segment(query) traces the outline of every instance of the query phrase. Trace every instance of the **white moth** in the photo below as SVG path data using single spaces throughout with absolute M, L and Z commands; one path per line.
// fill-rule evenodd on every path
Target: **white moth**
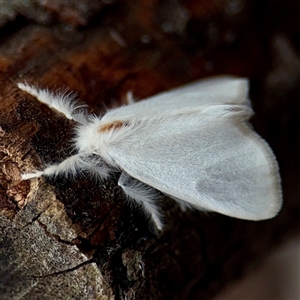
M 107 111 L 103 116 L 88 115 L 84 108 L 71 97 L 57 94 L 20 82 L 18 87 L 77 123 L 74 136 L 74 145 L 77 153 L 58 164 L 49 166 L 42 170 L 21 175 L 23 180 L 42 176 L 73 175 L 82 171 L 90 171 L 105 179 L 114 171 L 121 171 L 118 183 L 130 200 L 138 203 L 151 218 L 158 229 L 162 229 L 162 219 L 155 201 L 158 190 L 174 199 L 184 208 L 191 206 L 201 210 L 211 211 L 246 220 L 262 220 L 274 217 L 280 209 L 282 200 L 278 167 L 274 154 L 266 142 L 256 134 L 247 122 L 253 113 L 248 98 L 248 79 L 221 76 L 200 81 L 162 93 L 139 102 Z

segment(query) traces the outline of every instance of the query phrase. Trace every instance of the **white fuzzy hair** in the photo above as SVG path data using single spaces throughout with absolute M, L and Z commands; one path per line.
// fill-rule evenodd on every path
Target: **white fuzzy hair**
M 253 113 L 250 102 L 247 97 L 249 82 L 245 79 L 222 76 L 193 83 L 152 97 L 134 104 L 132 93 L 127 93 L 127 102 L 131 104 L 107 111 L 102 117 L 88 114 L 84 105 L 80 104 L 72 93 L 54 93 L 46 89 L 40 89 L 26 83 L 19 83 L 18 87 L 75 122 L 73 145 L 76 153 L 58 164 L 48 165 L 45 169 L 21 175 L 23 180 L 43 176 L 56 176 L 60 174 L 72 176 L 85 171 L 96 175 L 101 179 L 107 178 L 112 172 L 121 172 L 118 184 L 130 200 L 140 205 L 160 231 L 163 227 L 162 217 L 156 203 L 159 191 L 175 199 L 184 210 L 192 207 L 200 210 L 213 211 L 237 218 L 252 220 L 262 220 L 274 217 L 279 211 L 282 201 L 280 179 L 276 159 L 268 144 L 254 132 L 248 121 Z

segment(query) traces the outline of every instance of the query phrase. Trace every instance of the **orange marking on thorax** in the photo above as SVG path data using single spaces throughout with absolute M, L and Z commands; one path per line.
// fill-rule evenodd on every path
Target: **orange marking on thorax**
M 101 133 L 105 132 L 106 131 L 115 130 L 120 128 L 124 126 L 124 123 L 120 121 L 117 121 L 103 125 L 98 128 L 98 132 Z

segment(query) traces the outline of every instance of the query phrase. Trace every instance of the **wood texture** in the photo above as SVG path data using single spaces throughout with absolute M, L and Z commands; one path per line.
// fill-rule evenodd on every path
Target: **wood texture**
M 89 1 L 82 7 L 61 5 L 57 0 L 55 9 L 46 1 L 29 2 L 26 13 L 15 5 L 6 7 L 9 13 L 1 15 L 0 48 L 0 291 L 0 299 L 210 299 L 230 282 L 241 277 L 252 269 L 278 244 L 299 231 L 300 192 L 299 93 L 299 46 L 293 39 L 299 32 L 298 20 L 300 8 L 296 1 L 267 1 L 250 4 L 245 1 Z M 137 208 L 130 207 L 116 183 L 118 178 L 99 183 L 88 177 L 49 179 L 44 178 L 20 182 L 20 174 L 52 162 L 60 162 L 72 152 L 71 141 L 73 124 L 17 88 L 16 83 L 23 80 L 51 89 L 67 88 L 88 104 L 91 112 L 100 114 L 107 108 L 122 104 L 129 89 L 139 99 L 199 78 L 218 74 L 233 74 L 251 78 L 251 97 L 256 115 L 252 122 L 256 130 L 270 143 L 279 161 L 283 181 L 284 203 L 282 211 L 275 219 L 262 222 L 243 221 L 215 214 L 208 215 L 194 211 L 182 212 L 172 199 L 161 198 L 161 206 L 165 216 L 165 228 L 162 234 L 157 234 Z M 39 15 L 33 13 L 37 2 L 39 6 Z

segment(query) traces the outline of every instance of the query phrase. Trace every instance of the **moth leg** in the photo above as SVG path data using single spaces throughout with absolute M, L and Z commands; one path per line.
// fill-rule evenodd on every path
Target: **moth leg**
M 136 102 L 133 95 L 132 91 L 131 90 L 127 92 L 126 95 L 126 99 L 127 105 L 134 104 Z
M 162 224 L 161 215 L 158 210 L 155 200 L 158 195 L 156 190 L 137 180 L 128 175 L 127 173 L 123 172 L 119 178 L 118 185 L 121 187 L 128 198 L 133 200 L 142 207 L 146 214 L 150 216 L 156 226 L 158 230 L 162 230 L 163 225 Z
M 56 176 L 60 174 L 69 174 L 74 176 L 80 169 L 84 169 L 84 162 L 78 154 L 71 156 L 66 159 L 60 163 L 59 164 L 55 164 L 48 167 L 41 171 L 35 171 L 31 173 L 22 174 L 22 180 L 24 180 L 41 177 L 41 176 L 45 175 L 46 176 Z
M 57 93 L 52 92 L 47 89 L 41 89 L 27 83 L 20 83 L 16 84 L 20 89 L 35 97 L 41 102 L 47 105 L 52 109 L 54 109 L 63 114 L 68 119 L 76 121 L 80 123 L 85 123 L 86 115 L 83 109 L 87 105 L 78 103 L 75 99 L 75 93 L 59 92 L 55 92 Z

